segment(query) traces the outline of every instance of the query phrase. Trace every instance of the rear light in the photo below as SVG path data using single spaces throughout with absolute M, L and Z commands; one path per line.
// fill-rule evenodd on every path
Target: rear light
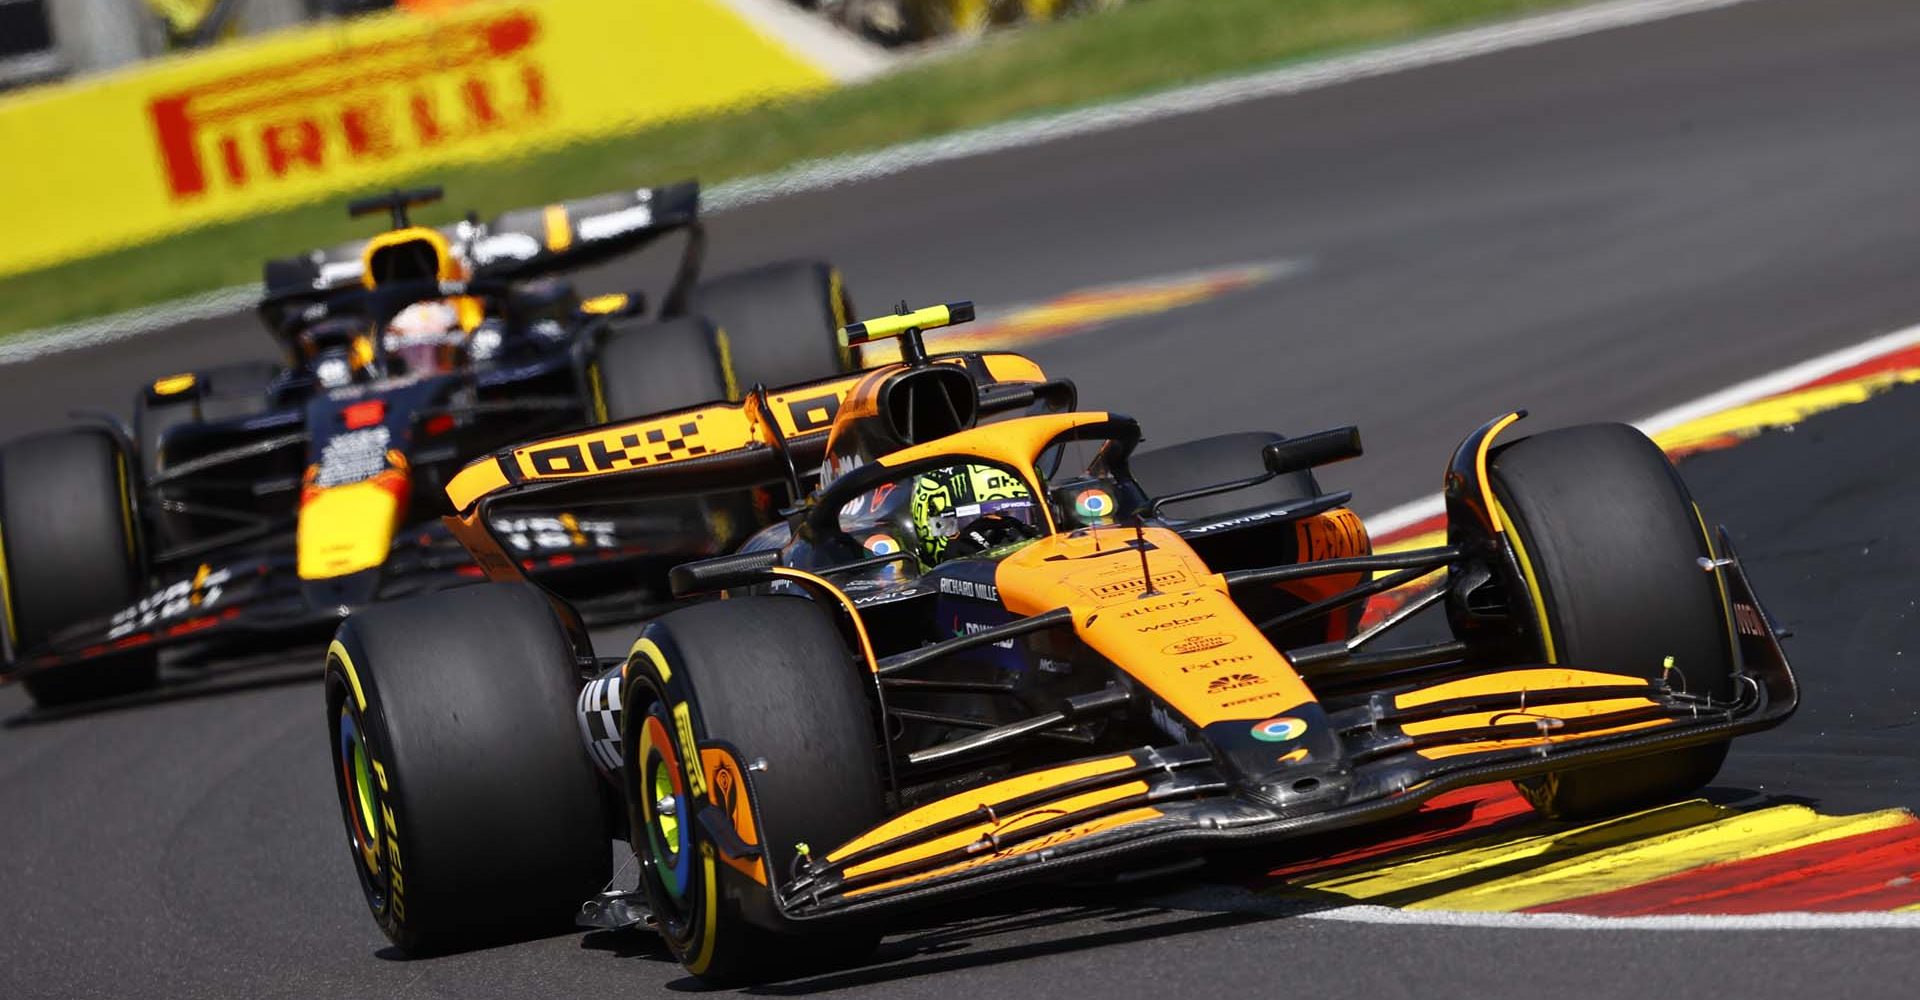
M 371 399 L 348 405 L 341 411 L 345 426 L 349 431 L 378 425 L 385 418 L 386 406 L 384 400 Z

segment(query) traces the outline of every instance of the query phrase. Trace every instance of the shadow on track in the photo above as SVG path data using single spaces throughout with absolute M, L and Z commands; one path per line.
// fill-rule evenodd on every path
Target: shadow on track
M 937 921 L 924 922 L 886 940 L 870 960 L 859 965 L 741 989 L 751 995 L 792 996 L 820 995 L 972 969 L 1200 933 L 1273 919 L 1270 915 L 1253 913 L 1186 913 L 1138 900 L 1139 892 L 1130 890 L 1131 901 L 1100 900 L 1112 891 L 1072 891 L 1073 903 L 1008 910 L 1004 897 L 995 910 L 991 899 L 943 912 Z M 614 952 L 620 956 L 672 961 L 653 935 L 628 932 L 627 937 L 651 942 L 632 941 Z M 664 984 L 675 992 L 707 992 L 709 988 L 693 977 L 683 977 Z M 583 946 L 607 948 L 607 941 Z
M 246 658 L 229 660 L 207 667 L 167 667 L 158 686 L 147 691 L 89 702 L 50 708 L 31 707 L 0 722 L 0 728 L 11 729 L 44 725 L 175 702 L 221 697 L 255 690 L 320 681 L 319 649 L 281 648 L 266 652 L 258 652 Z

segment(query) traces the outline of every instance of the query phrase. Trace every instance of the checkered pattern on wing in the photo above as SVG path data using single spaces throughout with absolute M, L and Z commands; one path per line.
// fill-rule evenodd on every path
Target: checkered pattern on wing
M 663 450 L 652 456 L 654 462 L 703 455 L 708 451 L 704 445 L 687 443 L 689 439 L 698 433 L 698 425 L 694 422 L 685 422 L 678 426 L 673 437 L 669 437 L 667 430 L 656 428 L 648 431 L 646 437 L 649 444 L 663 446 Z

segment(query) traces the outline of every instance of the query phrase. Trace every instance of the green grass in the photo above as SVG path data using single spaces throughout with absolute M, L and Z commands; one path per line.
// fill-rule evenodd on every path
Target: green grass
M 518 161 L 440 170 L 401 182 L 442 182 L 450 199 L 422 221 L 445 222 L 471 206 L 486 215 L 506 208 L 695 176 L 707 184 L 769 171 L 804 160 L 866 150 L 1035 113 L 1051 111 L 1544 8 L 1569 5 L 1570 0 L 1141 0 L 1105 14 L 1028 28 L 860 85 L 712 119 L 682 121 L 603 141 L 564 148 Z M 0 334 L 124 310 L 216 288 L 258 281 L 261 260 L 366 235 L 367 222 L 346 219 L 339 199 L 194 231 L 72 263 L 0 279 Z

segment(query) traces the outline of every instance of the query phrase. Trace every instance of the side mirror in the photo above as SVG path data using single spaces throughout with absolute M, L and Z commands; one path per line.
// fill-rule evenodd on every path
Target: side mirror
M 1027 409 L 1038 403 L 1043 404 L 1047 413 L 1071 412 L 1077 407 L 1077 389 L 1070 380 L 1057 379 L 1039 383 L 1012 383 L 985 387 L 980 390 L 978 398 L 978 415 L 985 416 Z
M 768 572 L 779 564 L 779 553 L 772 549 L 705 559 L 674 566 L 669 572 L 670 588 L 676 599 L 761 583 L 767 579 Z
M 1283 475 L 1358 457 L 1364 454 L 1359 429 L 1353 425 L 1272 443 L 1265 446 L 1262 455 L 1266 467 L 1274 476 Z

